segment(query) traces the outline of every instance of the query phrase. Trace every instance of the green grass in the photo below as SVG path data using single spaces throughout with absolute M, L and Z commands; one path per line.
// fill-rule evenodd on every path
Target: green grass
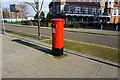
M 19 31 L 11 30 L 6 30 L 6 32 L 18 35 L 23 37 L 27 37 L 31 39 L 38 40 L 39 41 L 40 40 L 50 39 L 50 38 L 45 36 L 41 36 L 41 39 L 38 39 L 38 38 L 37 34 L 32 34 Z
M 23 25 L 23 23 L 19 22 L 9 22 L 9 24 L 21 25 Z
M 108 60 L 115 62 L 116 62 L 120 63 L 120 59 L 119 61 L 118 56 L 120 56 L 120 52 L 119 54 L 117 49 L 115 49 L 109 48 L 96 45 L 88 44 L 81 42 L 77 42 L 65 40 L 64 43 L 64 48 L 71 50 L 73 50 L 81 53 L 82 54 L 87 54 L 98 57 Z M 7 30 L 5 31 L 11 33 L 16 34 L 23 37 L 28 37 L 35 40 L 40 41 L 41 41 L 48 44 L 52 44 L 52 42 L 49 38 L 43 37 L 46 39 L 39 40 L 35 38 L 35 39 L 33 38 L 37 35 L 23 32 L 10 30 Z
M 20 36 L 27 37 L 33 37 L 37 35 L 27 33 L 23 32 L 25 33 L 18 31 L 10 30 L 6 30 L 6 32 L 16 34 Z
M 120 63 L 120 60 L 118 61 L 118 50 L 116 49 L 109 48 L 95 45 L 92 45 L 80 42 L 76 42 L 65 40 L 64 44 L 64 48 L 72 50 L 79 52 L 83 54 L 87 54 L 98 57 L 108 60 L 115 62 L 118 62 Z M 51 44 L 53 42 L 50 40 L 44 40 L 46 41 L 42 41 L 48 44 Z

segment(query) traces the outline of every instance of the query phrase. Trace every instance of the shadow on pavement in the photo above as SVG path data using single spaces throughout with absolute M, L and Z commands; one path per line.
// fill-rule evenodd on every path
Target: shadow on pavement
M 52 51 L 50 49 L 43 47 L 39 46 L 35 44 L 30 43 L 19 39 L 15 39 L 11 41 L 16 42 L 23 45 L 30 47 L 43 52 L 47 54 L 48 54 L 52 55 Z M 84 56 L 83 56 L 79 54 L 73 53 L 69 51 L 64 51 L 66 52 L 70 54 L 71 54 L 82 57 L 95 61 L 106 64 L 112 66 L 119 68 L 120 68 L 120 66 L 119 65 L 115 65 L 108 62 L 106 62 L 96 59 Z
M 15 39 L 11 41 L 16 42 L 23 45 L 30 47 L 43 52 L 49 54 L 51 54 L 52 56 L 51 51 L 51 50 L 47 48 L 39 46 L 35 44 L 30 43 L 19 39 Z

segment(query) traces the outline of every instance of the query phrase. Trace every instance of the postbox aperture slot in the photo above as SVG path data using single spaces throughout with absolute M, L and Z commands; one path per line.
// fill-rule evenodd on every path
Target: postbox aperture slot
M 52 28 L 56 28 L 55 24 L 52 24 L 51 26 Z

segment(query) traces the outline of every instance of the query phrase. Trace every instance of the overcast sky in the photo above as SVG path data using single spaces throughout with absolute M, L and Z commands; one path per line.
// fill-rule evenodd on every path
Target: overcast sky
M 1 2 L 3 8 L 4 7 L 10 8 L 9 7 L 10 4 L 18 3 L 26 1 L 27 2 L 34 2 L 34 0 L 1 0 L 2 4 Z M 47 14 L 49 10 L 48 6 L 49 4 L 52 0 L 44 0 L 43 9 L 41 10 L 45 12 L 45 14 Z M 31 8 L 33 7 L 29 7 L 28 11 L 29 13 L 28 17 L 29 16 L 34 16 L 35 14 L 33 9 Z M 41 2 L 43 0 L 38 0 Z

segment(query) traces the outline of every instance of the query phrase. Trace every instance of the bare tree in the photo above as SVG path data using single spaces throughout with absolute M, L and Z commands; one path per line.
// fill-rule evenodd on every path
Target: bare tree
M 9 8 L 4 8 L 2 9 L 3 11 L 3 18 L 9 18 L 10 17 L 9 14 Z
M 20 5 L 23 13 L 23 16 L 26 17 L 29 12 L 28 12 L 26 3 L 24 2 L 23 1 Z
M 44 0 L 42 0 L 41 4 L 40 6 L 39 0 L 34 0 L 34 3 L 25 2 L 27 3 L 25 4 L 29 4 L 31 7 L 32 5 L 32 7 L 36 13 L 37 15 L 37 19 L 38 31 L 38 39 L 41 39 L 41 35 L 40 26 L 40 18 L 39 17 L 42 10 L 42 8 Z

